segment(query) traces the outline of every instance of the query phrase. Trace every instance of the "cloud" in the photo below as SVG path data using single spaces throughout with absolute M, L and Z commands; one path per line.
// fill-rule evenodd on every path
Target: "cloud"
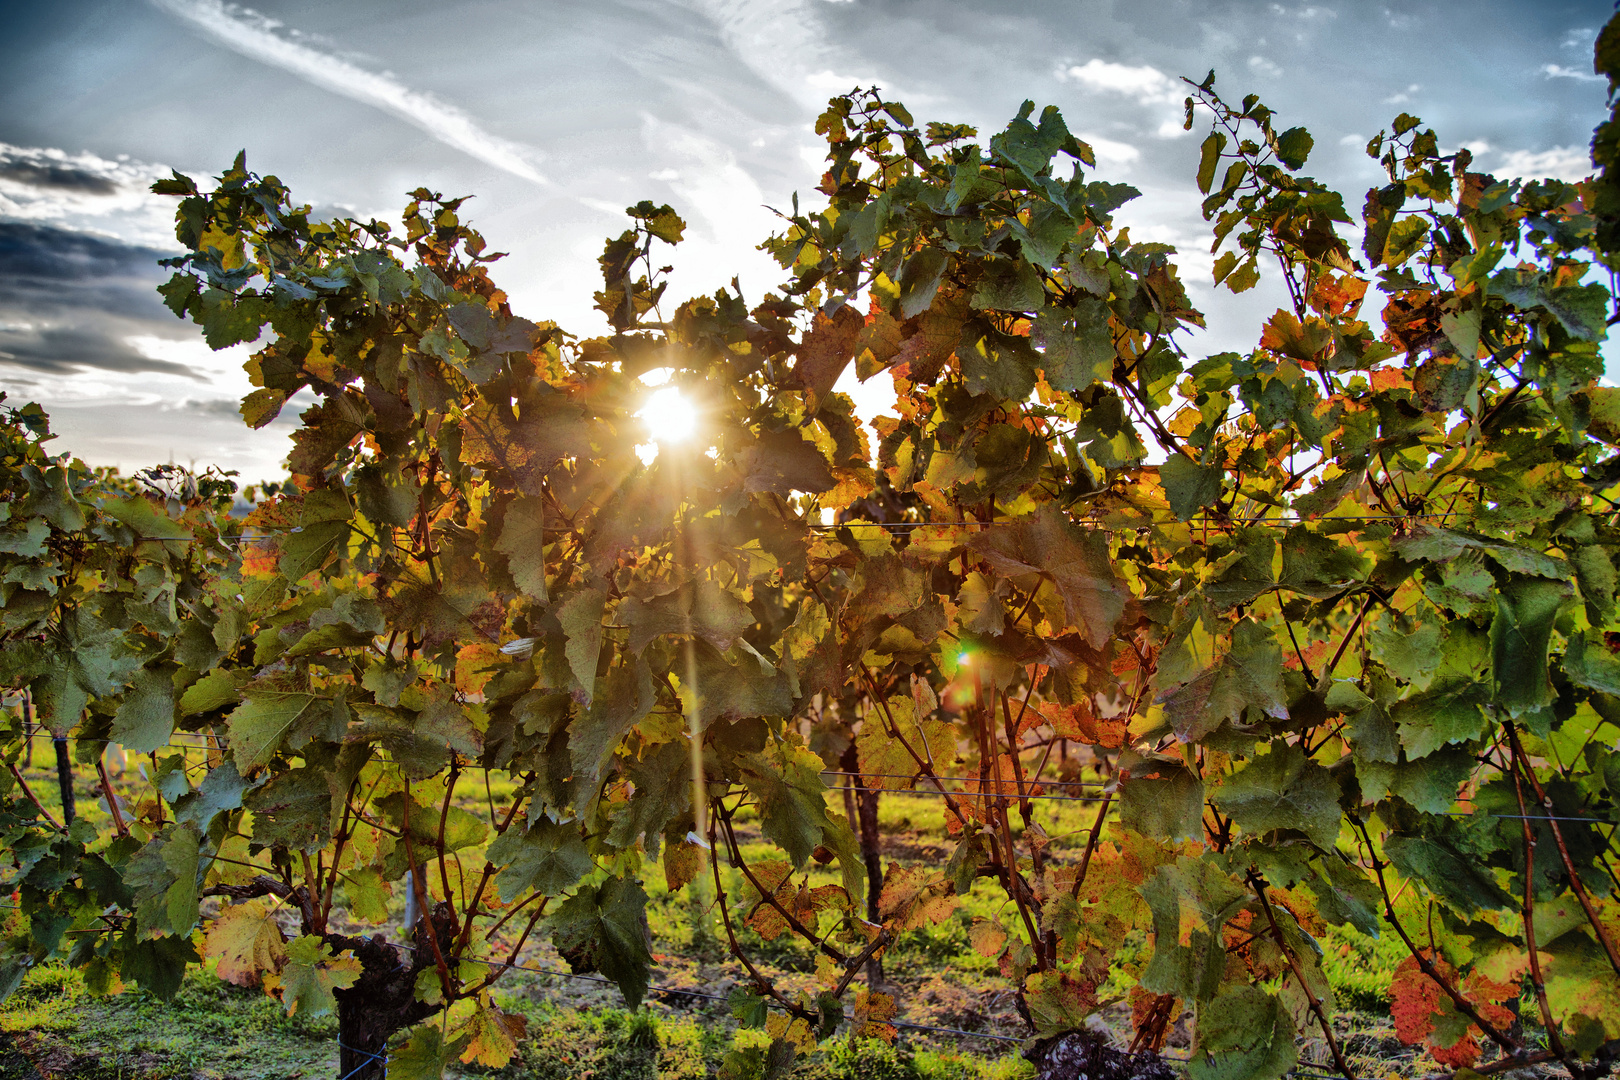
M 2 160 L 0 164 L 0 177 L 26 187 L 47 191 L 54 190 L 105 196 L 115 194 L 119 186 L 107 177 L 90 171 L 50 161 L 40 162 L 24 160 Z
M 1405 90 L 1401 91 L 1382 99 L 1382 104 L 1402 104 L 1411 102 L 1413 98 L 1422 88 L 1421 84 L 1412 83 L 1408 85 Z
M 821 16 L 802 0 L 688 0 L 714 26 L 722 43 L 759 79 L 805 107 L 821 105 L 831 93 L 841 93 L 857 85 L 872 85 L 881 81 L 873 72 L 842 72 L 848 58 L 829 47 Z M 905 97 L 892 81 L 883 83 L 886 97 Z
M 1492 171 L 1500 175 L 1522 177 L 1532 179 L 1551 178 L 1574 182 L 1591 175 L 1594 171 L 1587 146 L 1557 146 L 1541 151 L 1518 150 L 1510 151 L 1499 151 L 1498 163 Z
M 1130 144 L 1087 133 L 1080 133 L 1078 137 L 1091 146 L 1099 163 L 1120 166 L 1130 165 L 1140 159 L 1141 153 L 1138 148 Z
M 1249 57 L 1247 63 L 1250 71 L 1256 75 L 1265 78 L 1279 78 L 1283 73 L 1282 69 L 1267 58 L 1258 55 Z
M 1566 32 L 1560 44 L 1562 48 L 1574 50 L 1590 50 L 1593 46 L 1597 33 L 1596 29 L 1588 28 L 1575 28 Z
M 71 376 L 88 369 L 120 374 L 154 373 L 203 380 L 193 365 L 153 355 L 136 340 L 143 336 L 168 338 L 192 332 L 164 308 L 153 289 L 166 275 L 156 262 L 165 252 L 38 223 L 0 222 L 0 364 L 44 375 Z
M 166 167 L 129 160 L 110 160 L 88 153 L 70 154 L 60 149 L 16 146 L 0 142 L 0 219 L 45 222 L 74 229 L 114 233 L 131 242 L 154 247 L 173 247 L 174 199 L 151 194 L 151 182 L 170 173 Z
M 1585 82 L 1594 82 L 1601 83 L 1606 81 L 1602 76 L 1576 69 L 1550 63 L 1541 66 L 1538 70 L 1548 79 L 1562 78 Z
M 1185 95 L 1181 89 L 1181 84 L 1156 68 L 1149 66 L 1132 66 L 1093 58 L 1082 65 L 1073 65 L 1059 69 L 1057 74 L 1060 81 L 1074 82 L 1094 91 L 1124 95 L 1145 104 L 1162 104 L 1179 102 Z
M 217 0 L 151 0 L 156 6 L 187 22 L 223 46 L 266 65 L 283 69 L 317 86 L 398 117 L 454 149 L 535 184 L 548 183 L 532 162 L 536 152 L 531 148 L 490 133 L 461 110 L 426 93 L 410 89 L 391 74 L 368 71 L 332 53 L 318 49 L 280 32 L 282 25 L 253 11 Z

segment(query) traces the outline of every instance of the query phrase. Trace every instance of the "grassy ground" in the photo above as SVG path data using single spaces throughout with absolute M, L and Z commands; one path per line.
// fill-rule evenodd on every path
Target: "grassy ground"
M 91 997 L 74 971 L 48 964 L 30 973 L 20 991 L 0 1007 L 0 1079 L 225 1078 L 336 1077 L 336 1025 L 332 1017 L 286 1017 L 273 997 L 222 983 L 206 967 L 190 973 L 178 998 L 166 1005 L 134 989 L 107 999 Z M 541 1080 L 629 1080 L 710 1077 L 733 1046 L 764 1041 L 763 1032 L 738 1032 L 722 1002 L 654 992 L 640 1013 L 625 1012 L 617 990 L 598 982 L 517 970 L 501 983 L 500 1004 L 529 1016 L 529 1037 L 519 1060 L 496 1073 L 470 1068 L 465 1074 Z M 968 929 L 974 917 L 1006 917 L 1004 895 L 982 880 L 948 920 L 902 937 L 884 958 L 885 989 L 898 1000 L 901 1021 L 1017 1039 L 1024 1035 L 1005 977 L 969 946 Z M 1392 937 L 1374 941 L 1349 931 L 1330 930 L 1321 938 L 1325 970 L 1336 992 L 1338 1034 L 1360 1076 L 1412 1076 L 1437 1071 L 1439 1066 L 1396 1041 L 1382 996 L 1404 951 Z M 904 1030 L 895 1047 L 842 1041 L 794 1071 L 799 1080 L 1012 1080 L 1032 1075 L 1015 1042 Z M 740 968 L 727 954 L 709 886 L 671 894 L 655 864 L 645 876 L 655 954 L 654 985 L 724 997 L 737 984 Z M 949 857 L 941 804 L 935 799 L 894 793 L 882 799 L 886 862 L 939 864 Z M 737 934 L 752 958 L 787 988 L 813 985 L 814 956 L 790 936 L 767 942 L 743 925 Z M 1095 811 L 1089 804 L 1049 802 L 1042 807 L 1042 822 L 1057 859 L 1076 859 Z M 1128 1006 L 1118 999 L 1094 1019 L 1122 1047 L 1129 1037 Z M 526 948 L 520 963 L 554 973 L 567 969 L 543 939 Z M 751 862 L 774 855 L 745 818 L 737 830 L 744 854 Z M 1302 1044 L 1302 1072 L 1332 1072 L 1320 1037 Z M 1143 958 L 1147 941 L 1137 934 L 1120 948 L 1115 970 Z M 1185 1019 L 1170 1032 L 1165 1055 L 1185 1056 L 1189 1044 Z M 747 894 L 739 872 L 728 868 L 722 873 L 731 897 Z M 353 931 L 399 933 L 398 918 L 381 928 L 355 926 Z M 79 810 L 95 819 L 102 811 L 86 797 Z M 1126 978 L 1102 991 L 1122 1000 Z

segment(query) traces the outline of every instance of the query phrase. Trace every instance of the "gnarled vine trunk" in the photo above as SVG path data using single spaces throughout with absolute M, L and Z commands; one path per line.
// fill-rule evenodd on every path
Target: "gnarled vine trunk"
M 413 933 L 413 947 L 407 950 L 387 942 L 380 934 L 365 939 L 328 934 L 326 940 L 335 950 L 349 948 L 362 965 L 361 975 L 351 987 L 336 990 L 340 1050 L 338 1080 L 378 1080 L 386 1075 L 386 1045 L 390 1035 L 435 1013 L 440 1007 L 420 1001 L 414 996 L 419 973 L 434 966 L 433 952 L 420 921 Z M 435 930 L 442 940 L 448 940 L 454 929 L 444 904 L 439 904 L 433 912 Z
M 1035 1066 L 1037 1080 L 1166 1080 L 1175 1080 L 1176 1074 L 1161 1057 L 1149 1053 L 1133 1054 L 1116 1050 L 1108 1046 L 1104 1037 L 1091 1032 L 1076 1031 L 1039 1042 L 1023 1055 Z

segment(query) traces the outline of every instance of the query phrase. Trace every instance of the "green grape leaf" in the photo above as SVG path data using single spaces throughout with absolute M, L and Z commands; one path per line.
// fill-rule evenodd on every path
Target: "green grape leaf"
M 230 739 L 238 769 L 245 774 L 249 774 L 268 763 L 280 750 L 284 741 L 301 717 L 310 709 L 326 707 L 326 703 L 310 694 L 275 692 L 248 688 L 246 698 L 226 719 Z
M 149 993 L 164 1001 L 172 1000 L 180 989 L 187 966 L 201 960 L 193 944 L 189 932 L 175 936 L 149 938 L 124 942 L 119 972 L 123 979 L 134 981 Z
M 1204 785 L 1197 775 L 1186 769 L 1152 761 L 1145 765 L 1131 766 L 1132 775 L 1122 783 L 1119 795 L 1121 824 L 1143 835 L 1161 837 L 1170 840 L 1199 840 L 1203 835 Z
M 174 727 L 176 702 L 172 665 L 161 664 L 143 669 L 136 675 L 132 687 L 120 704 L 110 732 L 112 738 L 134 753 L 150 753 L 169 743 Z
M 1299 746 L 1287 743 L 1271 743 L 1269 752 L 1256 758 L 1226 781 L 1214 795 L 1215 804 L 1247 832 L 1257 834 L 1285 828 L 1300 829 L 1319 847 L 1330 850 L 1338 835 L 1341 817 L 1338 784 L 1324 767 L 1306 758 Z
M 1191 1080 L 1277 1080 L 1293 1069 L 1298 1059 L 1293 1025 L 1288 1011 L 1279 1000 L 1252 986 L 1242 985 L 1225 989 L 1198 1012 L 1194 1053 L 1187 1067 Z
M 1031 340 L 1042 349 L 1039 363 L 1048 384 L 1057 390 L 1079 392 L 1098 382 L 1107 382 L 1112 376 L 1116 353 L 1109 324 L 1109 310 L 1102 299 L 1081 295 L 1069 309 L 1047 306 L 1040 311 L 1031 330 Z
M 603 635 L 602 618 L 607 597 L 606 591 L 598 588 L 581 588 L 570 593 L 555 606 L 554 611 L 567 639 L 565 654 L 576 684 L 583 692 L 583 699 L 588 705 L 594 691 Z
M 1080 529 L 1049 503 L 1033 515 L 978 532 L 968 543 L 969 549 L 983 558 L 997 572 L 1014 577 L 1037 573 L 1052 581 L 1063 601 L 1066 617 L 1095 648 L 1100 648 L 1111 638 L 1114 625 L 1124 611 L 1127 593 L 1108 561 L 1108 540 L 1099 532 Z
M 542 816 L 526 830 L 508 829 L 490 845 L 485 857 L 492 864 L 501 868 L 496 884 L 503 900 L 509 903 L 530 890 L 549 896 L 562 894 L 593 868 L 594 864 L 576 823 L 556 823 Z
M 198 787 L 173 802 L 177 822 L 190 822 L 202 833 L 208 832 L 215 817 L 220 813 L 235 809 L 241 805 L 243 793 L 247 790 L 247 785 L 240 776 L 233 761 L 225 760 L 210 770 Z
M 494 549 L 507 556 L 508 569 L 520 592 L 543 603 L 548 601 L 545 561 L 545 517 L 542 499 L 534 497 L 518 497 L 507 505 L 500 534 Z
M 387 1073 L 391 1080 L 442 1080 L 449 1065 L 459 1056 L 464 1040 L 457 1038 L 446 1039 L 439 1021 L 434 1020 L 412 1028 L 405 1043 L 387 1054 Z
M 1140 978 L 1141 985 L 1157 993 L 1171 993 L 1185 1000 L 1203 1002 L 1213 997 L 1221 984 L 1226 957 L 1221 928 L 1251 899 L 1247 887 L 1220 868 L 1216 860 L 1184 857 L 1158 868 L 1139 889 L 1152 914 L 1155 938 L 1154 954 Z
M 740 635 L 757 621 L 755 614 L 741 599 L 712 582 L 704 581 L 695 585 L 685 585 L 673 592 L 649 600 L 627 599 L 616 610 L 616 623 L 631 628 L 626 647 L 639 655 L 654 638 L 668 634 L 693 634 L 701 637 L 721 653 L 729 650 Z
M 826 787 L 819 774 L 824 767 L 820 759 L 802 747 L 780 745 L 763 753 L 751 754 L 739 759 L 743 783 L 758 803 L 762 832 L 788 855 L 794 868 L 801 868 L 822 840 L 823 832 L 830 826 L 824 800 Z
M 1405 877 L 1418 879 L 1438 896 L 1464 913 L 1507 908 L 1513 904 L 1512 898 L 1500 888 L 1488 869 L 1474 856 L 1461 850 L 1449 839 L 1436 833 L 1425 835 L 1394 835 L 1384 841 L 1384 851 L 1389 860 Z
M 303 935 L 290 942 L 286 949 L 286 961 L 279 974 L 273 977 L 289 1016 L 302 1009 L 308 1018 L 335 1011 L 336 1005 L 332 990 L 352 987 L 361 974 L 361 961 L 351 956 L 339 956 L 317 935 Z
M 583 886 L 559 905 L 548 918 L 554 945 L 574 973 L 599 973 L 616 982 L 631 1009 L 637 1008 L 650 982 L 650 933 L 645 912 L 646 896 L 639 882 L 629 878 L 609 878 L 599 884 Z
M 1548 650 L 1554 620 L 1569 594 L 1566 582 L 1529 577 L 1514 576 L 1497 594 L 1497 612 L 1490 631 L 1495 689 L 1494 702 L 1516 716 L 1552 702 L 1552 690 L 1548 674 Z
M 243 800 L 243 805 L 253 813 L 252 838 L 258 844 L 282 844 L 295 851 L 313 852 L 324 846 L 332 837 L 331 797 L 325 768 L 303 767 L 276 774 L 265 784 L 248 792 Z
M 1200 466 L 1183 454 L 1170 454 L 1159 468 L 1167 500 L 1178 520 L 1187 521 L 1198 511 L 1214 504 L 1220 498 L 1225 471 L 1221 468 Z

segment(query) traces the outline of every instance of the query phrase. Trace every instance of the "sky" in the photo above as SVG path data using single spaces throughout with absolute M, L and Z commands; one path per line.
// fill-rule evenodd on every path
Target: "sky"
M 1592 40 L 1613 9 L 1607 0 L 1434 0 L 1304 3 L 1233 0 L 502 0 L 293 0 L 241 5 L 214 0 L 0 0 L 0 385 L 12 405 L 39 400 L 61 436 L 53 448 L 127 471 L 165 461 L 238 470 L 244 483 L 280 476 L 296 409 L 255 433 L 237 415 L 248 346 L 214 354 L 157 299 L 158 259 L 175 252 L 173 202 L 146 189 L 172 168 L 199 177 L 220 173 L 245 148 L 250 169 L 279 177 L 318 212 L 395 219 L 414 187 L 473 197 L 466 212 L 495 249 L 511 253 L 493 271 L 518 313 L 588 336 L 606 329 L 590 305 L 603 238 L 625 228 L 623 208 L 644 198 L 672 204 L 690 222 L 669 295 L 711 292 L 737 275 L 751 303 L 782 280 L 775 263 L 755 249 L 797 192 L 814 206 L 824 150 L 812 128 L 829 95 L 874 84 L 925 119 L 974 124 L 986 140 L 1028 100 L 1060 106 L 1071 129 L 1097 149 L 1097 178 L 1134 184 L 1144 195 L 1119 212 L 1135 238 L 1170 243 L 1209 329 L 1184 343 L 1193 355 L 1249 346 L 1280 295 L 1268 284 L 1238 298 L 1210 289 L 1208 239 L 1192 178 L 1203 127 L 1182 131 L 1180 77 L 1217 71 L 1217 89 L 1232 99 L 1253 92 L 1317 141 L 1307 172 L 1342 190 L 1352 213 L 1381 174 L 1362 147 L 1403 110 L 1436 127 L 1443 148 L 1470 147 L 1477 167 L 1501 176 L 1585 176 L 1590 129 L 1605 115 L 1605 85 L 1591 73 Z M 884 406 L 883 376 L 859 386 L 845 380 L 868 415 Z

